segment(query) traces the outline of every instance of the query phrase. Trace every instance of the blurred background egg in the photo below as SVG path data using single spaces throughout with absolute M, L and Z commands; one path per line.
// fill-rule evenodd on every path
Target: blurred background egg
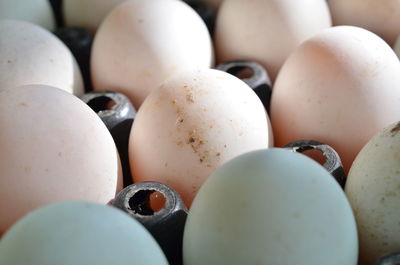
M 49 30 L 54 30 L 55 26 L 55 20 L 52 8 L 49 0 L 0 0 L 0 19 L 9 19 L 22 20 L 30 22 L 41 26 Z M 0 39 L 2 38 L 0 35 Z
M 334 25 L 352 25 L 361 27 L 369 30 L 378 35 L 392 45 L 394 44 L 400 32 L 400 25 L 398 21 L 400 14 L 400 1 L 396 0 L 386 0 L 382 1 L 372 0 L 329 0 L 327 2 L 330 8 Z
M 129 151 L 132 170 L 135 181 L 156 181 L 169 185 L 179 193 L 186 205 L 190 206 L 192 199 L 201 185 L 212 172 L 225 162 L 240 154 L 257 149 L 265 148 L 272 144 L 269 140 L 269 127 L 268 118 L 261 102 L 255 93 L 244 82 L 229 74 L 218 70 L 207 69 L 178 74 L 165 82 L 157 89 L 152 92 L 138 111 L 131 133 Z
M 347 26 L 341 26 L 327 29 L 306 41 L 290 56 L 283 66 L 275 84 L 272 94 L 270 114 L 276 145 L 281 146 L 299 139 L 313 139 L 330 145 L 338 152 L 341 157 L 346 173 L 357 154 L 373 135 L 383 128 L 398 120 L 400 116 L 400 62 L 390 47 L 380 38 L 371 32 L 357 27 Z
M 68 48 L 56 37 L 52 33 L 41 27 L 28 22 L 13 20 L 0 20 L 0 89 L 8 88 L 32 84 L 40 84 L 53 86 L 78 95 L 83 93 L 84 89 L 81 73 L 75 59 Z
M 94 33 L 97 29 L 101 23 L 111 10 L 119 4 L 126 0 L 63 0 L 63 11 L 65 23 L 68 26 L 75 26 L 82 27 Z
M 0 242 L 0 264 L 27 265 L 57 265 L 146 265 L 152 264 L 157 265 L 168 265 L 166 259 L 159 246 L 146 229 L 136 220 L 118 209 L 108 206 L 85 202 L 62 202 L 43 207 L 27 215 L 13 226 Z
M 213 55 L 211 39 L 206 26 L 197 13 L 190 7 L 182 1 L 176 0 L 129 0 L 119 5 L 109 14 L 100 27 L 95 37 L 92 50 L 91 64 L 93 85 L 95 90 L 112 90 L 123 93 L 128 96 L 137 109 L 151 90 L 155 88 L 167 78 L 178 71 L 194 69 L 198 67 L 203 68 L 209 68 L 213 62 Z
M 357 229 L 352 211 L 343 191 L 332 176 L 321 166 L 304 155 L 280 149 L 269 149 L 251 152 L 237 157 L 225 164 L 209 177 L 197 194 L 188 215 L 184 232 L 183 253 L 185 265 L 217 264 L 241 265 L 246 264 L 313 265 L 356 265 L 358 253 Z
M 388 253 L 398 252 L 400 249 L 400 210 L 399 210 L 400 198 L 400 123 L 395 123 L 380 132 L 365 145 L 356 158 L 350 170 L 345 188 L 346 193 L 352 206 L 356 219 L 358 227 L 360 243 L 360 264 L 367 265 L 372 265 L 381 256 Z
M 97 115 L 88 106 L 75 96 L 56 88 L 42 85 L 31 85 L 9 89 L 0 89 L 0 206 L 0 235 L 18 219 L 33 209 L 52 202 L 70 199 L 78 199 L 92 201 L 106 204 L 116 195 L 118 167 L 117 151 L 112 138 L 106 127 Z
M 283 0 L 238 0 L 232 1 L 228 0 L 223 2 L 219 10 L 216 25 L 215 37 L 217 61 L 221 62 L 233 60 L 246 60 L 255 61 L 263 65 L 268 71 L 272 80 L 276 78 L 278 71 L 285 60 L 296 47 L 303 41 L 317 33 L 323 29 L 331 26 L 331 20 L 327 4 L 325 0 L 305 0 L 301 1 Z

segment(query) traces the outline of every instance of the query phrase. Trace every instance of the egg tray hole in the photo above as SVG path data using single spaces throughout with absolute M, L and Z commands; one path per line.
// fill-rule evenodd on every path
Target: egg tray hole
M 163 194 L 155 190 L 148 189 L 150 190 L 141 190 L 135 193 L 129 200 L 129 206 L 134 213 L 139 214 L 145 216 L 150 216 L 164 208 L 165 204 L 165 198 Z
M 300 152 L 305 155 L 319 163 L 320 165 L 324 165 L 327 161 L 327 157 L 325 156 L 321 150 L 312 148 L 306 148 L 300 151 Z
M 250 67 L 244 66 L 236 66 L 229 68 L 227 71 L 228 73 L 233 75 L 239 78 L 240 79 L 247 79 L 253 77 L 254 73 L 254 72 Z
M 101 97 L 96 97 L 90 100 L 87 104 L 91 109 L 97 113 L 101 111 L 110 110 L 117 104 L 112 98 L 105 96 L 99 96 Z

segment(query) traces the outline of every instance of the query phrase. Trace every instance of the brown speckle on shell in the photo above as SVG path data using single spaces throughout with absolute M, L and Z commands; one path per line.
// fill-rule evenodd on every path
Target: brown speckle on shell
M 391 135 L 394 136 L 400 131 L 400 122 L 398 122 L 390 131 Z

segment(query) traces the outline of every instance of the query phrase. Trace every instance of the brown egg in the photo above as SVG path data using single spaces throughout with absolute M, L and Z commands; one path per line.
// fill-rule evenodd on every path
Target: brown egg
M 331 145 L 341 156 L 345 170 L 348 171 L 356 155 L 369 140 L 373 136 L 384 127 L 398 120 L 400 116 L 400 62 L 390 47 L 380 38 L 371 32 L 357 27 L 347 26 L 328 28 L 302 44 L 288 59 L 283 66 L 273 89 L 271 103 L 271 119 L 276 145 L 281 146 L 299 139 L 313 139 Z
M 8 89 L 0 89 L 0 195 L 0 231 L 4 231 L 20 218 L 32 210 L 52 202 L 67 200 L 86 200 L 105 204 L 115 197 L 117 186 L 118 161 L 116 147 L 110 134 L 101 120 L 89 107 L 76 97 L 66 92 L 56 88 L 42 85 L 31 85 Z

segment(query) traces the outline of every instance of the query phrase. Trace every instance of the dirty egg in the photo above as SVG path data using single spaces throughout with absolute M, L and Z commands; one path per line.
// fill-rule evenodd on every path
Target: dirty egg
M 358 226 L 360 242 L 360 264 L 370 265 L 381 256 L 385 254 L 394 252 L 399 250 L 400 244 L 398 235 L 400 234 L 400 211 L 399 211 L 400 197 L 400 123 L 394 123 L 381 131 L 365 145 L 356 158 L 350 170 L 345 188 L 345 191 L 353 208 Z
M 272 144 L 269 140 L 269 126 L 268 117 L 261 102 L 255 93 L 241 80 L 227 73 L 217 70 L 208 69 L 185 72 L 177 75 L 166 81 L 157 89 L 151 93 L 138 111 L 132 130 L 130 139 L 129 154 L 133 173 L 135 181 L 157 181 L 168 185 L 177 190 L 188 207 L 198 189 L 207 177 L 217 168 L 225 162 L 240 154 L 253 150 L 267 147 Z

